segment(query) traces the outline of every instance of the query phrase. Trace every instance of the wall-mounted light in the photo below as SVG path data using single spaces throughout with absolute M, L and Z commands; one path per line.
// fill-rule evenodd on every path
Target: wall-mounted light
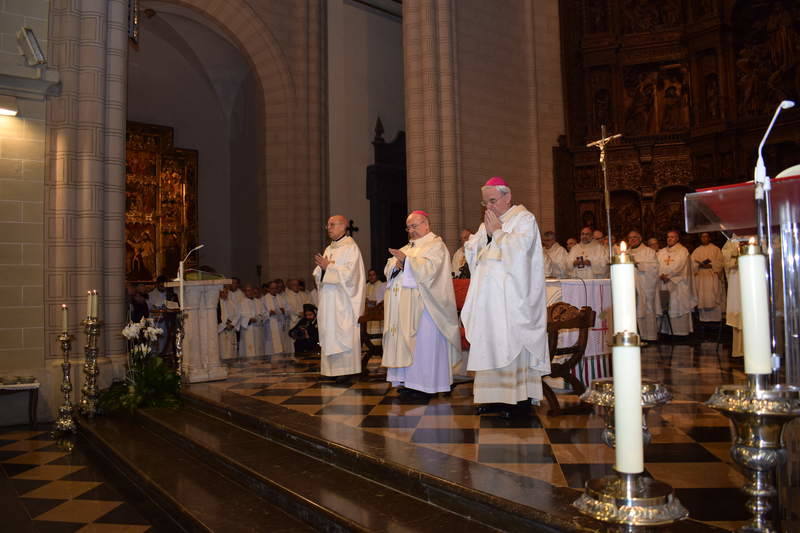
M 0 116 L 17 116 L 19 111 L 16 98 L 11 96 L 0 95 Z
M 44 53 L 33 30 L 27 27 L 22 27 L 17 33 L 17 42 L 29 66 L 45 65 L 47 61 Z

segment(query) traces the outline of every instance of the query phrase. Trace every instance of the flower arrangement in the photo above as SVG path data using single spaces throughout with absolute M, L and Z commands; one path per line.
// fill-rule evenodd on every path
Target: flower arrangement
M 166 365 L 161 357 L 154 354 L 153 347 L 163 333 L 162 329 L 157 327 L 151 318 L 143 318 L 138 323 L 130 322 L 123 328 L 122 333 L 128 345 L 126 377 L 124 381 L 114 383 L 111 387 L 102 393 L 99 400 L 99 406 L 103 412 L 112 412 L 124 410 L 131 412 L 140 407 L 173 407 L 179 404 L 180 377 Z

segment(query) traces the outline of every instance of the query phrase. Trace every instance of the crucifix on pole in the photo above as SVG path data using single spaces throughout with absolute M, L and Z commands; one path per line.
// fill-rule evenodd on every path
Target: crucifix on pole
M 612 262 L 613 250 L 611 232 L 610 201 L 606 160 L 606 145 L 616 139 L 622 137 L 622 134 L 618 134 L 607 136 L 606 127 L 603 123 L 601 127 L 601 138 L 586 145 L 588 147 L 598 147 L 600 151 L 600 163 L 603 176 L 604 188 L 604 200 L 606 215 L 608 242 L 609 264 Z

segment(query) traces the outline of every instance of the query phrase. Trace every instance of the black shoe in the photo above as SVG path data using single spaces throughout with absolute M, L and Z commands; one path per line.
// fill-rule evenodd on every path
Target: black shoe
M 354 375 L 344 375 L 336 377 L 335 382 L 337 384 L 350 384 L 354 377 Z
M 481 404 L 477 406 L 476 411 L 478 415 L 496 413 L 502 412 L 506 404 L 492 403 L 488 403 L 486 404 Z

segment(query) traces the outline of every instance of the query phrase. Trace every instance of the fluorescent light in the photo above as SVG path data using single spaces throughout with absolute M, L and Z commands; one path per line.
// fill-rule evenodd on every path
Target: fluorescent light
M 0 95 L 0 116 L 17 116 L 19 111 L 17 103 L 16 98 L 12 96 L 8 96 Z

